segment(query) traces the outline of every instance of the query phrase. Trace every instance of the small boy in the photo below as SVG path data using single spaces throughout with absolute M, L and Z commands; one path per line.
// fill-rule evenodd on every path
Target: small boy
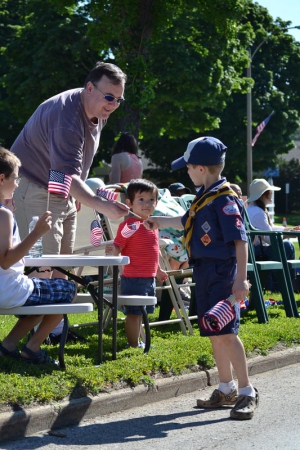
M 250 383 L 244 347 L 238 336 L 240 317 L 240 303 L 248 294 L 249 288 L 247 280 L 247 238 L 243 221 L 243 205 L 221 174 L 224 168 L 227 147 L 218 139 L 211 137 L 201 137 L 190 142 L 184 155 L 172 163 L 172 169 L 176 170 L 186 166 L 190 177 L 196 187 L 200 187 L 193 203 L 184 216 L 175 218 L 156 216 L 145 221 L 145 226 L 151 229 L 170 227 L 179 228 L 184 227 L 184 240 L 191 261 L 194 265 L 193 273 L 194 275 L 198 317 L 201 336 L 207 336 L 211 341 L 219 376 L 219 386 L 207 400 L 197 400 L 197 406 L 201 408 L 214 408 L 226 405 L 234 405 L 229 416 L 234 419 L 251 419 L 258 404 L 258 392 Z M 204 314 L 220 301 L 228 298 L 231 294 L 235 294 L 236 303 L 234 305 L 235 317 L 219 331 L 207 331 L 202 320 Z M 238 379 L 238 393 L 233 379 L 232 366 Z
M 61 279 L 48 279 L 28 278 L 24 273 L 24 262 L 23 258 L 36 241 L 51 229 L 51 212 L 47 211 L 40 217 L 34 229 L 24 240 L 20 241 L 18 227 L 12 212 L 11 200 L 20 180 L 19 175 L 20 160 L 12 153 L 0 146 L 0 280 L 0 307 L 5 308 L 43 304 L 64 303 L 71 303 L 75 294 L 75 283 Z M 39 346 L 61 319 L 62 315 L 47 315 L 45 316 L 21 316 L 13 328 L 0 345 L 0 357 L 5 356 L 36 364 L 50 363 L 57 365 L 56 361 L 51 359 Z M 23 347 L 20 354 L 17 343 L 40 322 L 37 330 Z
M 117 255 L 121 254 L 130 257 L 130 264 L 125 266 L 121 278 L 121 295 L 132 295 L 155 296 L 155 287 L 156 289 L 155 277 L 160 281 L 165 281 L 168 277 L 166 272 L 160 269 L 159 264 L 159 235 L 158 230 L 149 230 L 144 227 L 143 222 L 154 212 L 158 199 L 158 190 L 155 184 L 150 181 L 143 179 L 135 179 L 128 183 L 126 204 L 130 207 L 135 214 L 141 217 L 141 220 L 134 217 L 128 218 L 119 225 L 117 233 L 112 246 L 108 248 L 108 252 Z M 142 320 L 142 314 L 139 306 L 125 306 L 124 314 L 126 314 L 125 327 L 128 343 L 132 347 L 143 347 L 143 343 L 139 342 Z M 147 307 L 147 313 L 154 313 L 154 307 Z

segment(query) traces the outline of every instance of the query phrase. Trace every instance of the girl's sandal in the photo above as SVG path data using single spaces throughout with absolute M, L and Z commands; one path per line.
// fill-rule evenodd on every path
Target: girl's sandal
M 47 354 L 45 350 L 40 349 L 39 351 L 35 352 L 31 351 L 25 344 L 22 348 L 22 352 L 29 356 L 28 357 L 28 358 L 21 356 L 21 360 L 28 363 L 37 364 L 52 364 L 57 366 L 59 365 L 58 361 L 51 359 Z
M 20 359 L 20 354 L 18 349 L 17 348 L 12 351 L 7 350 L 2 344 L 1 342 L 0 344 L 0 352 L 1 352 L 3 356 L 11 357 L 15 359 Z

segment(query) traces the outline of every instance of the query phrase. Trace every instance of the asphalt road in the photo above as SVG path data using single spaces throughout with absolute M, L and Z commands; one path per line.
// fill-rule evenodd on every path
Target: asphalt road
M 300 397 L 299 392 L 300 364 L 296 364 L 252 376 L 251 380 L 260 393 L 260 403 L 253 419 L 248 421 L 234 421 L 229 419 L 230 408 L 214 410 L 201 410 L 195 408 L 196 400 L 199 396 L 210 394 L 214 388 L 210 387 L 203 391 L 199 391 L 136 408 L 123 411 L 83 422 L 79 426 L 62 429 L 56 432 L 62 436 L 51 436 L 41 433 L 17 441 L 4 444 L 0 444 L 0 449 L 21 450 L 47 449 L 56 450 L 93 450 L 97 449 L 106 450 L 124 449 L 137 450 L 236 450 L 240 449 L 247 450 L 300 450 Z

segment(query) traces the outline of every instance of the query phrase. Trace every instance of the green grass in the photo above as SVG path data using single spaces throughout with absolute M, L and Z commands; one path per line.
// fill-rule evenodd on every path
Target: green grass
M 194 326 L 194 335 L 183 336 L 178 324 L 173 324 L 151 328 L 152 340 L 152 347 L 148 355 L 144 355 L 141 349 L 125 349 L 126 339 L 124 328 L 124 323 L 119 323 L 118 328 L 118 352 L 116 361 L 111 361 L 111 328 L 104 336 L 104 363 L 96 368 L 97 350 L 97 334 L 96 327 L 85 327 L 78 330 L 80 334 L 86 337 L 88 342 L 84 344 L 66 343 L 65 358 L 67 367 L 65 371 L 49 366 L 33 366 L 4 357 L 0 357 L 0 407 L 20 405 L 21 407 L 58 402 L 66 398 L 76 398 L 88 395 L 94 396 L 102 392 L 108 392 L 114 389 L 142 384 L 148 385 L 155 384 L 156 377 L 168 377 L 215 366 L 209 338 L 200 338 L 196 322 Z M 247 356 L 260 354 L 265 355 L 279 344 L 286 346 L 298 345 L 300 341 L 299 319 L 286 318 L 283 306 L 274 306 L 267 309 L 270 320 L 268 324 L 259 324 L 254 311 L 247 311 L 242 317 L 240 336 L 244 344 Z M 16 319 L 11 316 L 0 316 L 0 341 L 8 333 Z M 96 321 L 97 310 L 90 314 L 69 316 L 71 324 Z M 57 358 L 57 347 L 43 346 L 53 358 Z M 264 298 L 270 297 L 280 300 L 280 295 L 268 294 Z M 158 315 L 158 307 L 151 320 L 156 320 Z M 298 307 L 300 298 L 297 294 Z

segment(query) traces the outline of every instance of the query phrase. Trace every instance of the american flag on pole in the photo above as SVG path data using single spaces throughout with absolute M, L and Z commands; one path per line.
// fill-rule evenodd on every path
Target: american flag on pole
M 54 170 L 50 169 L 49 173 L 48 192 L 51 193 L 59 195 L 63 195 L 65 199 L 68 197 L 71 185 L 72 180 L 72 176 L 59 171 Z
M 271 117 L 274 113 L 274 111 L 272 111 L 272 112 L 262 123 L 258 125 L 257 130 L 257 132 L 255 136 L 252 141 L 252 147 L 254 146 L 259 136 L 264 129 L 267 124 L 269 121 Z
M 107 200 L 114 201 L 117 199 L 118 195 L 118 193 L 104 188 L 102 187 L 98 187 L 96 193 L 96 195 L 101 197 Z
M 104 233 L 102 228 L 96 219 L 94 219 L 91 224 L 90 239 L 91 244 L 96 247 L 100 245 L 101 244 Z

